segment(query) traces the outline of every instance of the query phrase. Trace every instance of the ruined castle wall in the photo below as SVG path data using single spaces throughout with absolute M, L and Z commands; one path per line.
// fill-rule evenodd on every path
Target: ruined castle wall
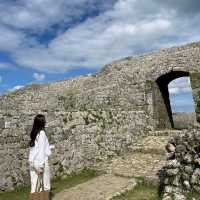
M 87 166 L 91 166 L 95 163 L 99 162 L 126 151 L 130 151 L 137 147 L 134 142 L 134 138 L 146 133 L 148 120 L 145 111 L 137 108 L 137 105 L 144 105 L 144 98 L 139 99 L 136 95 L 132 100 L 127 98 L 131 90 L 126 88 L 123 84 L 113 78 L 109 85 L 106 78 L 97 80 L 95 75 L 72 79 L 42 85 L 33 85 L 1 97 L 0 99 L 1 105 L 0 115 L 1 121 L 0 134 L 1 138 L 0 143 L 0 177 L 0 190 L 6 190 L 22 183 L 27 183 L 30 181 L 28 167 L 28 149 L 29 135 L 31 130 L 34 116 L 39 113 L 43 113 L 47 118 L 47 125 L 46 129 L 50 143 L 55 144 L 55 150 L 50 160 L 52 177 L 70 173 L 75 170 L 79 170 Z M 136 84 L 132 88 L 134 91 L 139 90 Z M 133 105 L 127 103 L 129 100 L 133 102 Z
M 10 189 L 16 185 L 29 182 L 29 175 L 27 158 L 29 148 L 28 146 L 29 136 L 34 116 L 39 113 L 45 114 L 47 118 L 47 125 L 46 129 L 50 142 L 55 144 L 56 147 L 50 160 L 52 176 L 62 175 L 71 171 L 81 169 L 86 166 L 92 166 L 94 163 L 101 162 L 113 156 L 129 151 L 133 151 L 137 146 L 134 139 L 142 135 L 148 135 L 148 132 L 154 130 L 158 120 L 155 116 L 155 112 L 152 85 L 158 77 L 173 70 L 185 70 L 198 73 L 200 60 L 199 55 L 199 45 L 192 44 L 178 48 L 178 47 L 132 58 L 128 58 L 117 61 L 103 67 L 101 71 L 95 74 L 78 77 L 46 84 L 31 85 L 12 93 L 0 97 L 0 190 Z

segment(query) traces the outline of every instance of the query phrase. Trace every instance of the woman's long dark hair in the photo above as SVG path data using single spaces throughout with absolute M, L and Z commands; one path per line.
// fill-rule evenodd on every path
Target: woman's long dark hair
M 32 147 L 35 145 L 35 140 L 37 136 L 37 135 L 40 131 L 45 129 L 46 119 L 45 121 L 45 116 L 41 114 L 38 114 L 34 119 L 34 121 L 31 133 L 30 132 L 30 136 L 31 140 L 29 144 L 31 148 Z

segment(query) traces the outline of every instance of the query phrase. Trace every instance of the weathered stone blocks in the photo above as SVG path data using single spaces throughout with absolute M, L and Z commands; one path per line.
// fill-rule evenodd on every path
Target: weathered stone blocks
M 97 162 L 102 162 L 106 159 L 134 150 L 137 145 L 135 142 L 137 137 L 144 136 L 157 129 L 168 128 L 172 128 L 172 123 L 169 119 L 170 115 L 168 106 L 156 82 L 159 77 L 176 71 L 180 71 L 190 73 L 199 73 L 200 53 L 200 43 L 194 43 L 180 47 L 176 47 L 159 51 L 136 57 L 131 57 L 116 61 L 103 67 L 101 71 L 92 75 L 86 75 L 46 84 L 36 84 L 27 86 L 17 91 L 0 96 L 0 175 L 1 179 L 0 184 L 0 190 L 10 189 L 18 184 L 29 182 L 28 159 L 27 161 L 29 136 L 35 114 L 41 113 L 45 115 L 47 119 L 47 125 L 46 130 L 50 143 L 55 143 L 55 149 L 50 160 L 52 172 L 52 176 L 56 176 L 71 172 L 88 166 L 92 166 Z M 197 118 L 199 111 L 199 92 L 198 75 L 191 75 L 192 83 L 194 89 L 193 93 L 195 98 Z M 176 156 L 181 158 L 182 154 L 185 150 L 181 147 L 177 151 Z M 185 162 L 190 163 L 193 158 L 185 157 Z M 189 140 L 187 148 L 192 148 L 190 142 Z M 198 158 L 195 158 L 198 164 Z
M 162 170 L 160 175 L 161 179 L 161 184 L 163 187 L 164 196 L 177 196 L 176 190 L 183 195 L 185 195 L 189 192 L 195 191 L 195 192 L 199 193 L 200 185 L 200 166 L 199 162 L 200 158 L 200 129 L 195 129 L 189 130 L 185 129 L 182 134 L 171 139 L 166 147 L 173 146 L 175 147 L 173 152 L 174 156 L 170 156 L 165 166 Z

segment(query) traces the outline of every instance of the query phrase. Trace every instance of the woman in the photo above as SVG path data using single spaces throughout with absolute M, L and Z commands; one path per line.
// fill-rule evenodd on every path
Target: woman
M 46 123 L 45 116 L 40 114 L 34 118 L 34 121 L 32 129 L 30 136 L 31 140 L 29 145 L 30 145 L 29 159 L 30 167 L 31 187 L 31 193 L 34 193 L 36 189 L 36 185 L 38 177 L 43 177 L 44 189 L 45 191 L 50 190 L 51 186 L 50 185 L 50 173 L 48 161 L 48 157 L 51 155 L 51 151 L 47 136 L 46 137 L 45 130 L 45 125 Z

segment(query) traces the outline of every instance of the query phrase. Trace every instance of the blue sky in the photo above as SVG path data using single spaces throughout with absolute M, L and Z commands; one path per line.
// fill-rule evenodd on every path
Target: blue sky
M 61 0 L 8 0 L 0 2 L 0 93 L 16 89 L 28 84 L 36 82 L 46 82 L 98 71 L 103 65 L 124 57 L 131 56 L 158 49 L 200 40 L 199 32 L 200 28 L 199 24 L 200 18 L 200 0 L 167 0 L 163 1 L 159 0 L 111 0 L 107 1 L 91 0 L 75 0 L 71 1 Z M 173 103 L 175 98 L 185 99 L 185 105 L 187 105 L 188 98 L 192 96 L 188 90 L 181 98 L 178 94 L 173 94 Z
M 180 77 L 182 78 L 178 78 L 170 82 L 168 86 L 170 96 L 170 100 L 172 111 L 173 112 L 184 112 L 182 111 L 189 112 L 194 112 L 195 110 L 194 100 L 192 94 L 191 84 L 190 79 L 189 77 Z

